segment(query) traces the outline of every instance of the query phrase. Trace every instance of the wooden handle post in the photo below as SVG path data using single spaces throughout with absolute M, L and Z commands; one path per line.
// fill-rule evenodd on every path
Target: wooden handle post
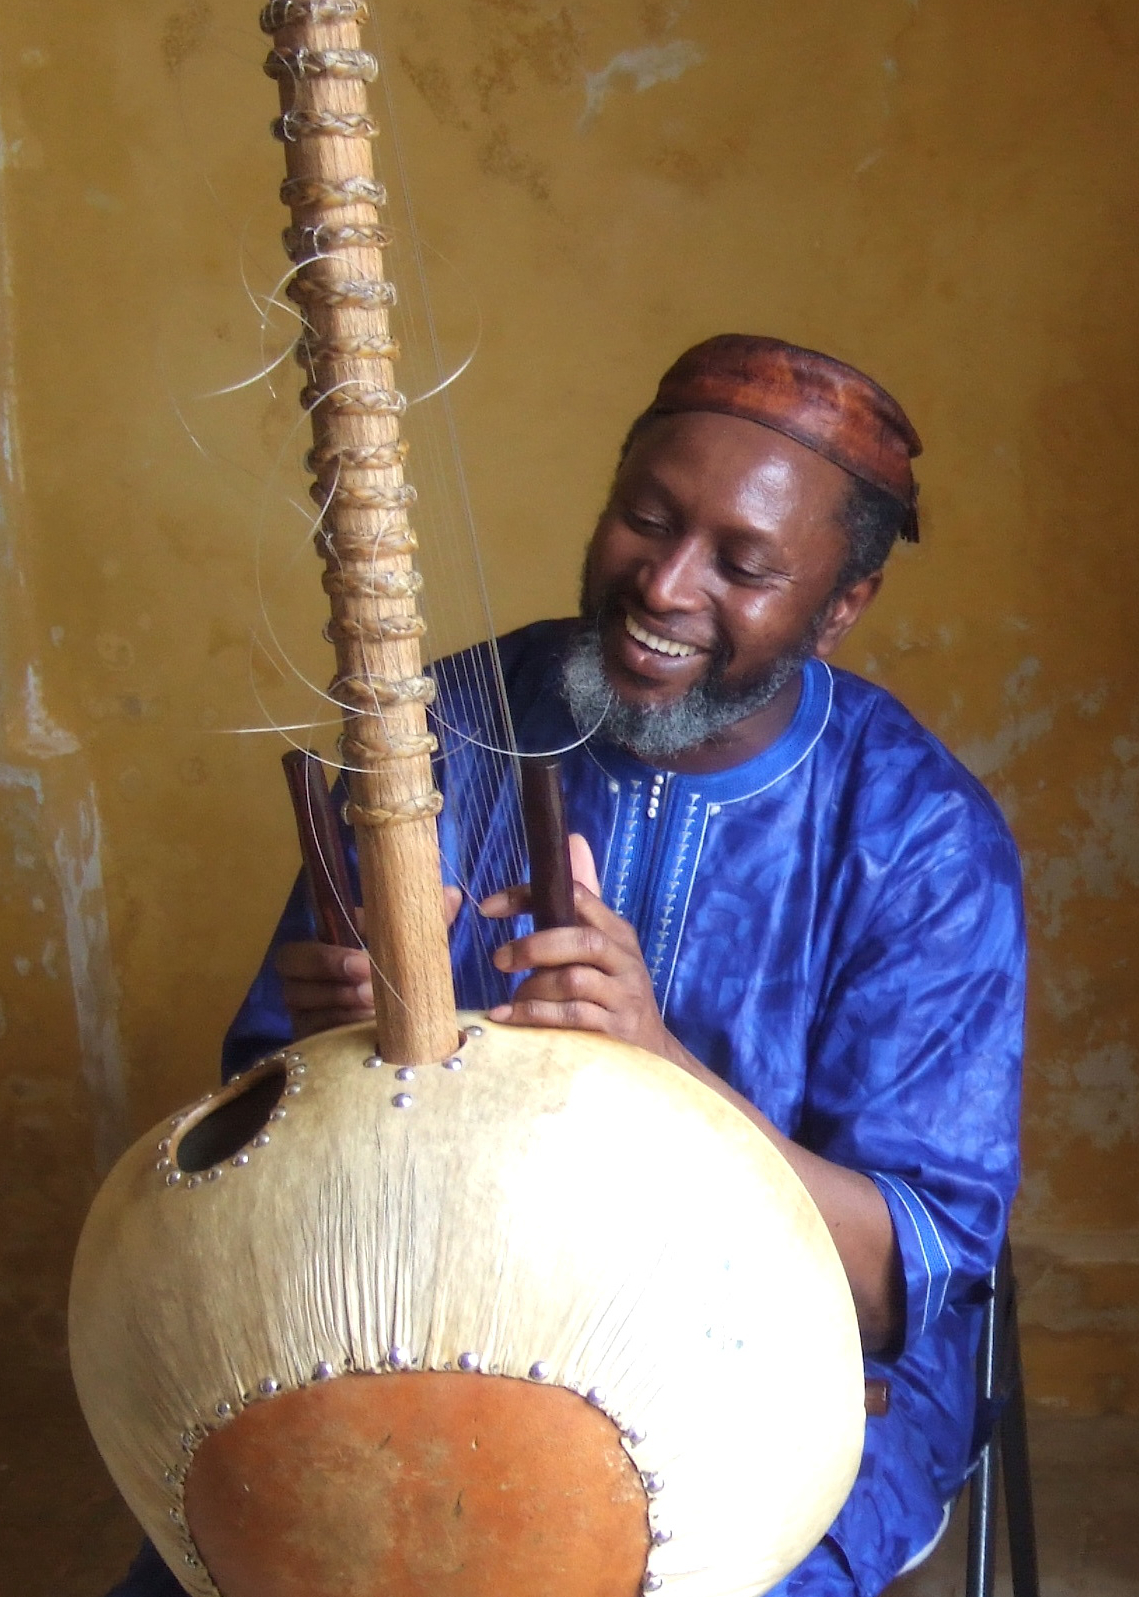
M 416 542 L 407 517 L 415 492 L 404 480 L 399 420 L 406 403 L 395 387 L 392 361 L 397 352 L 387 320 L 395 291 L 383 276 L 383 190 L 375 180 L 369 140 L 375 133 L 364 86 L 377 72 L 376 58 L 361 48 L 360 21 L 366 13 L 356 0 L 271 0 L 261 14 L 262 29 L 274 39 L 265 70 L 279 82 L 281 114 L 273 128 L 285 147 L 287 177 L 280 192 L 293 217 L 284 242 L 298 269 L 287 291 L 304 316 L 298 356 L 309 380 L 301 399 L 312 420 L 313 496 L 322 513 L 316 537 L 332 612 L 328 633 L 337 654 L 333 696 L 345 711 L 342 750 L 350 793 L 349 814 L 356 830 L 368 945 L 374 964 L 377 1052 L 400 1064 L 441 1058 L 456 1047 L 457 1031 L 434 818 L 442 804 L 432 782 L 426 710 L 434 685 L 423 675 L 419 641 L 424 629 L 415 599 L 421 583 L 411 557 Z
M 520 780 L 524 823 L 530 864 L 531 910 L 535 926 L 539 930 L 576 925 L 573 883 L 564 800 L 558 759 L 554 756 L 522 757 Z
M 292 749 L 281 758 L 292 802 L 309 899 L 320 940 L 339 947 L 358 947 L 360 940 L 353 917 L 354 900 L 335 812 L 321 761 L 312 752 Z

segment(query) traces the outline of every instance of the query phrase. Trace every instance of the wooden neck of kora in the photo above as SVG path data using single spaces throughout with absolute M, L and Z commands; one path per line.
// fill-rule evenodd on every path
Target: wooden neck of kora
M 441 887 L 435 819 L 443 801 L 433 785 L 430 757 L 435 745 L 425 720 L 434 685 L 423 673 L 419 641 L 425 630 L 416 599 L 422 582 L 411 558 L 417 543 L 407 515 L 416 493 L 404 479 L 399 420 L 406 402 L 396 388 L 392 362 L 398 351 L 388 324 L 395 293 L 383 272 L 383 248 L 390 238 L 380 218 L 385 192 L 375 179 L 370 143 L 375 131 L 365 86 L 377 73 L 376 58 L 361 48 L 360 23 L 366 12 L 355 0 L 271 0 L 260 21 L 274 42 L 264 68 L 279 83 L 281 112 L 273 127 L 285 150 L 287 175 L 280 193 L 293 219 L 283 238 L 297 270 L 286 291 L 304 317 L 297 356 L 309 377 L 301 399 L 312 420 L 313 447 L 307 461 L 317 480 L 311 492 L 321 512 L 315 542 L 325 564 L 323 584 L 332 605 L 328 635 L 337 655 L 332 696 L 345 712 L 341 747 L 351 797 L 347 812 L 356 832 L 369 952 L 372 958 L 378 1054 L 398 1064 L 440 1059 L 456 1047 L 457 1028 Z

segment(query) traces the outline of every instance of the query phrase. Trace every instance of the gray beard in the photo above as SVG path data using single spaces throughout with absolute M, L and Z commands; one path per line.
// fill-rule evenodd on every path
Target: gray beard
M 724 662 L 714 656 L 706 676 L 676 702 L 661 706 L 640 706 L 621 703 L 606 676 L 598 620 L 585 621 L 568 649 L 562 668 L 562 694 L 580 731 L 595 732 L 647 763 L 655 763 L 708 742 L 741 720 L 766 707 L 812 655 L 825 613 L 821 611 L 814 625 L 796 647 L 774 661 L 762 677 L 738 690 L 723 686 Z

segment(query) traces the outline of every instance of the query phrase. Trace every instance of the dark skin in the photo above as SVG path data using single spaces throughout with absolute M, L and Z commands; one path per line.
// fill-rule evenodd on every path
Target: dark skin
M 801 641 L 822 611 L 824 618 L 812 652 L 822 659 L 831 655 L 879 590 L 880 572 L 835 595 L 835 585 L 850 548 L 840 517 L 850 492 L 850 478 L 841 469 L 788 438 L 740 418 L 698 412 L 660 418 L 638 435 L 620 468 L 590 544 L 584 597 L 587 613 L 607 598 L 621 613 L 607 613 L 601 633 L 606 675 L 621 700 L 641 706 L 664 705 L 694 686 L 719 657 L 724 688 L 744 690 Z M 725 769 L 750 759 L 777 739 L 793 716 L 800 688 L 796 675 L 768 706 L 742 719 L 714 738 L 671 757 L 665 766 L 690 775 Z M 637 627 L 692 653 L 668 656 L 637 641 L 627 630 L 625 616 Z
M 719 661 L 726 688 L 746 688 L 817 627 L 813 653 L 830 656 L 879 590 L 880 572 L 834 592 L 849 546 L 841 518 L 851 481 L 841 469 L 782 435 L 739 418 L 694 412 L 657 420 L 639 434 L 620 469 L 589 549 L 586 607 L 603 604 L 602 645 L 606 674 L 616 694 L 627 703 L 659 706 L 678 698 Z M 577 926 L 532 933 L 505 945 L 494 957 L 503 971 L 529 971 L 510 1003 L 490 1013 L 500 1024 L 582 1030 L 616 1037 L 665 1057 L 728 1100 L 772 1141 L 798 1174 L 824 1217 L 845 1266 L 867 1351 L 883 1350 L 896 1341 L 902 1328 L 900 1268 L 889 1210 L 873 1181 L 801 1148 L 690 1053 L 664 1025 L 634 929 L 603 903 L 586 841 L 573 839 Z M 296 943 L 278 951 L 278 965 L 297 1036 L 364 1018 L 372 1011 L 367 954 Z M 665 767 L 695 775 L 728 768 L 755 756 L 777 739 L 793 716 L 801 686 L 797 673 L 764 708 L 664 762 Z M 529 888 L 515 885 L 491 896 L 479 908 L 492 919 L 526 912 Z M 459 895 L 451 893 L 448 913 L 457 912 Z

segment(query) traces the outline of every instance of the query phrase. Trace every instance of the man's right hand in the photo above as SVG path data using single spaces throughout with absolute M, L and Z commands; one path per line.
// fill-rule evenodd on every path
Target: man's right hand
M 275 963 L 282 985 L 284 1001 L 292 1023 L 294 1038 L 298 1040 L 314 1033 L 367 1020 L 374 1013 L 369 954 L 365 949 L 350 949 L 314 942 L 282 944 L 276 952 Z
M 351 949 L 315 942 L 282 944 L 276 951 L 275 964 L 281 980 L 284 1002 L 292 1023 L 294 1039 L 298 1040 L 314 1033 L 367 1020 L 374 1014 L 370 959 L 366 948 Z M 448 927 L 455 921 L 463 898 L 457 888 L 443 887 L 444 908 Z M 363 937 L 363 916 L 357 909 L 357 920 Z

